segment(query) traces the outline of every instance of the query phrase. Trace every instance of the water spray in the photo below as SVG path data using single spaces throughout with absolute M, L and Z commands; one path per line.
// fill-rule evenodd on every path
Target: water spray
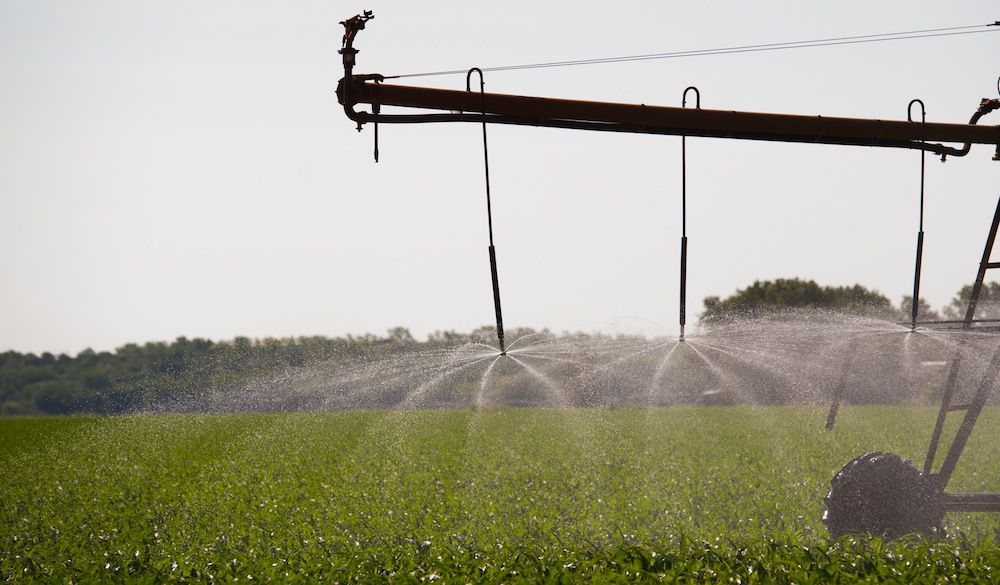
M 680 296 L 679 319 L 679 342 L 685 342 L 686 307 L 687 249 L 686 222 L 686 136 L 682 134 L 682 214 L 682 233 L 680 253 Z M 696 109 L 700 110 L 700 92 L 695 86 L 690 86 L 682 93 L 682 108 L 686 107 L 687 91 L 694 90 L 696 97 Z
M 471 77 L 474 71 L 479 74 L 480 84 L 484 162 L 486 195 L 489 241 L 489 254 L 491 273 L 493 295 L 495 310 L 497 337 L 501 356 L 506 356 L 506 351 L 502 318 L 502 314 L 495 249 L 493 237 L 491 203 L 491 197 L 488 158 L 488 144 L 487 139 L 484 77 L 481 69 L 475 67 L 468 70 L 466 91 L 471 91 Z
M 361 130 L 363 125 L 469 122 L 482 124 L 491 274 L 500 355 L 478 356 L 459 369 L 506 355 L 492 224 L 486 123 L 610 132 L 682 136 L 682 235 L 681 239 L 679 341 L 685 341 L 687 247 L 686 224 L 686 135 L 732 139 L 916 149 L 921 150 L 920 208 L 910 328 L 913 332 L 918 324 L 924 231 L 925 159 L 927 150 L 941 156 L 964 157 L 975 143 L 997 148 L 994 160 L 1000 160 L 1000 148 L 995 127 L 974 126 L 981 116 L 1000 108 L 1000 99 L 984 99 L 968 124 L 927 123 L 923 101 L 910 101 L 907 121 L 882 120 L 714 110 L 701 110 L 699 90 L 691 86 L 684 91 L 680 108 L 501 94 L 485 94 L 482 69 L 468 70 L 466 91 L 382 83 L 387 78 L 380 74 L 353 74 L 358 51 L 353 45 L 356 35 L 373 16 L 370 10 L 342 22 L 345 28 L 341 51 L 345 71 L 336 93 L 347 117 Z M 945 388 L 938 419 L 951 412 L 966 412 L 937 473 L 932 470 L 942 432 L 934 433 L 923 473 L 901 457 L 885 453 L 868 453 L 852 460 L 833 478 L 823 521 L 834 535 L 850 533 L 900 534 L 912 531 L 937 531 L 945 511 L 1000 512 L 1000 493 L 948 493 L 944 491 L 976 423 L 1000 379 L 1000 345 L 981 378 L 971 402 L 952 404 L 955 388 Z M 999 204 L 963 327 L 989 320 L 973 320 L 985 270 L 1000 267 L 1000 262 L 989 262 L 990 252 L 1000 224 Z M 510 359 L 552 390 L 560 405 L 571 404 L 556 384 L 511 354 Z M 697 349 L 700 344 L 687 343 L 687 347 L 722 380 L 727 376 Z M 426 113 L 383 114 L 381 106 L 421 109 Z M 406 399 L 411 402 L 422 397 L 433 380 L 418 386 Z M 471 94 L 471 73 L 480 75 L 480 98 Z M 686 109 L 686 95 L 692 88 L 698 97 L 694 108 Z M 520 354 L 527 357 L 574 363 L 559 356 Z M 492 361 L 482 378 L 478 400 L 482 400 L 483 385 L 496 361 Z M 911 112 L 914 103 L 922 107 L 919 127 Z M 601 369 L 643 353 L 650 348 L 615 360 Z M 846 385 L 848 368 L 844 368 L 838 396 Z M 371 113 L 357 110 L 358 104 L 371 104 Z M 707 348 L 730 356 L 738 355 L 706 344 Z M 957 357 L 952 378 L 959 382 Z M 836 415 L 836 406 L 828 418 L 831 427 Z M 440 375 L 449 375 L 458 370 L 451 367 Z M 984 331 L 1000 332 L 1000 327 L 983 328 Z M 965 144 L 960 147 L 945 146 L 945 142 Z M 582 60 L 561 65 L 582 65 Z M 377 129 L 374 153 L 378 156 Z

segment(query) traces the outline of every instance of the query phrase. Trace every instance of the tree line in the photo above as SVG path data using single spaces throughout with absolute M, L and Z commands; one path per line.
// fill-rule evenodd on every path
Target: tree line
M 776 310 L 809 308 L 833 310 L 896 322 L 907 322 L 911 319 L 912 297 L 908 295 L 903 297 L 899 305 L 894 305 L 889 298 L 878 292 L 859 285 L 838 287 L 822 286 L 811 280 L 794 278 L 758 281 L 724 299 L 714 296 L 704 298 L 704 311 L 700 316 L 701 324 L 709 326 L 717 322 L 741 318 L 751 318 L 760 313 L 770 313 Z M 962 287 L 948 305 L 939 312 L 934 310 L 922 297 L 919 302 L 918 320 L 964 320 L 972 289 L 971 284 Z M 981 291 L 976 313 L 976 319 L 1000 318 L 1000 282 L 985 283 Z
M 322 336 L 255 339 L 240 337 L 227 341 L 180 337 L 173 341 L 127 344 L 112 351 L 85 350 L 74 356 L 46 352 L 39 355 L 14 351 L 0 352 L 0 415 L 43 413 L 60 414 L 83 412 L 106 414 L 153 410 L 182 396 L 193 388 L 231 388 L 287 370 L 318 364 L 353 364 L 400 352 L 448 348 L 470 342 L 489 340 L 496 330 L 487 326 L 468 333 L 440 331 L 431 334 L 426 341 L 417 341 L 405 327 L 395 327 L 382 336 L 369 334 L 331 338 Z M 510 335 L 523 335 L 533 330 L 512 329 Z
M 268 375 L 318 364 L 351 364 L 403 352 L 449 348 L 473 341 L 492 342 L 496 331 L 490 325 L 471 332 L 439 331 L 418 342 L 405 327 L 392 328 L 384 336 L 370 335 L 329 338 L 321 336 L 278 339 L 240 337 L 227 341 L 180 337 L 174 341 L 124 345 L 111 352 L 86 349 L 76 355 L 41 353 L 0 352 L 0 415 L 45 413 L 60 414 L 83 412 L 106 414 L 153 410 L 195 389 L 233 388 Z M 912 300 L 906 298 L 897 306 L 882 294 L 859 285 L 848 287 L 825 287 L 810 280 L 782 279 L 771 281 L 758 281 L 726 298 L 706 297 L 701 322 L 707 327 L 738 318 L 751 318 L 778 310 L 793 308 L 827 309 L 895 321 L 907 321 Z M 921 299 L 920 319 L 963 319 L 972 286 L 963 287 L 939 315 Z M 1000 318 L 1000 283 L 990 283 L 983 288 L 977 318 Z M 508 330 L 509 339 L 535 332 L 530 329 Z

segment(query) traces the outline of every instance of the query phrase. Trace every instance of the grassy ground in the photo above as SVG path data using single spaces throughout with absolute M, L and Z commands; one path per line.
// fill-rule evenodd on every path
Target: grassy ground
M 0 420 L 0 580 L 163 582 L 168 580 L 431 581 L 549 581 L 661 579 L 694 582 L 851 582 L 860 579 L 906 582 L 1000 581 L 1000 548 L 993 540 L 1000 522 L 990 515 L 948 515 L 949 539 L 938 541 L 829 540 L 819 519 L 830 476 L 846 461 L 867 450 L 890 450 L 921 462 L 933 417 L 932 408 L 845 407 L 832 434 L 822 431 L 823 409 L 792 407 L 679 407 L 654 409 L 510 409 L 478 412 L 459 410 L 309 414 L 170 416 Z M 986 411 L 951 486 L 953 490 L 1000 491 L 1000 452 L 993 441 L 1000 427 L 1000 410 Z

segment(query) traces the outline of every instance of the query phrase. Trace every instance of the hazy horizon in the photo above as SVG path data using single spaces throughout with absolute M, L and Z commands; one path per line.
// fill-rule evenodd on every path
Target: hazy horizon
M 421 5 L 390 0 L 351 5 L 320 2 L 150 2 L 0 2 L 0 245 L 4 278 L 0 293 L 0 350 L 68 353 L 184 337 L 217 339 L 378 334 L 401 325 L 421 339 L 434 330 L 469 331 L 492 321 L 480 128 L 472 124 L 381 126 L 381 162 L 373 164 L 371 129 L 358 134 L 333 95 L 341 75 L 339 21 L 368 8 L 377 16 L 358 37 L 358 73 L 398 73 L 825 38 L 995 22 L 996 4 L 982 0 L 958 4 L 849 1 L 824 6 L 787 1 L 681 5 L 642 2 L 623 12 L 567 4 Z M 494 224 L 505 324 L 565 331 L 677 332 L 680 138 L 514 127 L 489 127 Z M 920 158 L 917 151 L 691 138 L 688 142 L 688 322 L 695 323 L 704 296 L 726 296 L 758 279 L 797 277 L 832 286 L 860 284 L 883 293 L 895 304 L 912 289 Z M 984 97 L 997 97 L 997 33 L 870 44 L 545 70 L 486 72 L 487 91 L 678 106 L 685 86 L 699 86 L 704 108 L 905 120 L 908 101 L 923 98 L 929 122 L 966 122 Z M 927 213 L 921 297 L 938 310 L 974 277 L 997 199 L 1000 170 L 990 147 L 974 147 L 968 156 L 943 163 L 927 155 Z M 401 80 L 414 85 L 464 88 L 464 78 L 454 76 Z M 981 123 L 1000 124 L 1000 112 Z

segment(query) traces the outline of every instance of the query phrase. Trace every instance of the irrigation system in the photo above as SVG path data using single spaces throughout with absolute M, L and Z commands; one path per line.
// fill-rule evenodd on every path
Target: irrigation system
M 1000 320 L 976 320 L 975 313 L 986 270 L 1000 268 L 1000 264 L 989 260 L 1000 223 L 1000 201 L 993 219 L 964 319 L 956 321 L 919 321 L 918 316 L 923 245 L 924 168 L 927 152 L 946 158 L 968 156 L 974 144 L 994 147 L 993 160 L 1000 161 L 1000 126 L 979 125 L 980 118 L 1000 108 L 1000 99 L 983 99 L 967 123 L 927 122 L 922 100 L 911 100 L 905 120 L 885 120 L 702 109 L 698 88 L 690 87 L 684 91 L 680 107 L 659 106 L 487 93 L 481 68 L 467 70 L 465 91 L 389 84 L 381 74 L 356 74 L 356 36 L 374 16 L 370 10 L 341 22 L 345 29 L 341 50 L 344 72 L 336 93 L 347 117 L 361 130 L 366 123 L 374 125 L 375 157 L 378 161 L 378 125 L 466 122 L 482 124 L 490 264 L 499 354 L 506 355 L 492 218 L 487 131 L 488 123 L 611 132 L 680 136 L 682 141 L 680 276 L 680 342 L 685 338 L 687 242 L 686 205 L 686 137 L 699 137 L 911 149 L 920 152 L 920 217 L 917 239 L 910 327 L 960 329 L 967 333 L 1000 334 Z M 1000 375 L 1000 344 L 976 386 L 970 403 L 953 404 L 963 360 L 960 346 L 951 362 L 937 418 L 922 471 L 892 453 L 866 453 L 848 463 L 833 477 L 823 519 L 832 534 L 876 533 L 894 536 L 912 532 L 939 531 L 944 513 L 951 511 L 1000 512 L 1000 493 L 946 493 L 947 484 Z M 966 412 L 937 472 L 934 463 L 949 412 Z M 843 390 L 844 383 L 834 394 L 826 428 L 833 429 Z M 382 106 L 413 108 L 421 113 L 383 114 Z M 473 91 L 472 74 L 479 75 L 479 92 Z M 694 92 L 694 107 L 687 107 L 689 92 Z M 370 105 L 370 111 L 358 111 L 358 105 Z M 560 66 L 554 63 L 525 66 Z M 914 114 L 914 106 L 919 106 L 919 119 Z M 583 61 L 563 64 L 587 64 Z

